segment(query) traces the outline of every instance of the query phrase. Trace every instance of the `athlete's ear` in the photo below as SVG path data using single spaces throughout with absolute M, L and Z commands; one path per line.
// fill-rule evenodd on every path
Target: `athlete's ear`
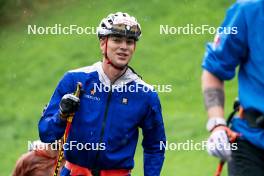
M 100 44 L 100 48 L 102 52 L 103 53 L 104 53 L 106 41 L 106 37 L 103 37 L 99 39 Z

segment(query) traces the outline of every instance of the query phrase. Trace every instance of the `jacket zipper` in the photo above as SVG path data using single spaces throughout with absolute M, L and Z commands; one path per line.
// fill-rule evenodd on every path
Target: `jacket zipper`
M 110 84 L 110 91 L 107 98 L 106 108 L 105 109 L 103 121 L 101 130 L 100 135 L 99 145 L 101 143 L 102 143 L 105 131 L 105 129 L 107 117 L 108 112 L 111 98 L 112 94 L 112 85 L 121 77 L 125 74 L 127 70 L 125 70 L 125 72 L 112 82 Z M 97 176 L 98 175 L 98 171 L 99 171 L 97 166 L 97 162 L 99 158 L 100 154 L 100 150 L 97 150 L 97 152 L 95 158 L 93 170 L 94 168 Z
M 100 145 L 103 141 L 103 138 L 104 136 L 106 123 L 107 117 L 108 112 L 111 98 L 112 94 L 112 82 L 110 85 L 110 91 L 108 95 L 105 109 L 104 116 L 102 124 L 101 132 L 100 133 L 100 138 L 99 143 Z M 99 158 L 100 154 L 100 152 L 98 149 L 97 151 L 94 163 L 95 169 L 97 168 L 97 162 Z

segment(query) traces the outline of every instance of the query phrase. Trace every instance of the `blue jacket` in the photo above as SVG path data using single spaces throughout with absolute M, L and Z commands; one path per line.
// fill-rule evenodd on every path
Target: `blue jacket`
M 50 101 L 39 122 L 39 133 L 41 141 L 48 143 L 53 142 L 61 138 L 65 130 L 66 123 L 59 118 L 59 103 L 63 95 L 75 92 L 77 82 L 81 82 L 84 90 L 80 97 L 80 107 L 73 118 L 72 125 L 68 138 L 67 143 L 73 143 L 71 150 L 68 145 L 64 153 L 67 160 L 75 164 L 91 169 L 95 168 L 100 169 L 132 169 L 134 166 L 134 154 L 136 149 L 138 138 L 139 128 L 142 128 L 143 136 L 143 140 L 142 145 L 144 149 L 144 172 L 146 176 L 159 176 L 164 159 L 165 148 L 160 146 L 160 142 L 166 142 L 160 102 L 157 94 L 149 85 L 144 82 L 129 68 L 112 86 L 112 90 L 110 81 L 103 71 L 101 61 L 93 65 L 75 70 L 67 72 L 59 83 Z M 87 149 L 78 150 L 77 143 L 86 144 Z M 138 92 L 132 92 L 136 90 L 136 85 L 139 87 Z M 121 89 L 123 88 L 131 88 L 129 89 Z
M 226 31 L 232 28 L 238 33 L 234 34 L 220 34 L 216 36 L 214 43 L 209 43 L 207 46 L 207 51 L 202 66 L 221 80 L 227 80 L 232 79 L 235 75 L 236 67 L 239 66 L 238 76 L 239 86 L 239 99 L 244 109 L 253 108 L 258 110 L 264 113 L 264 71 L 263 67 L 264 63 L 264 43 L 263 45 L 264 37 L 264 0 L 242 0 L 236 2 L 227 12 L 226 17 L 221 27 L 226 27 Z M 244 119 L 234 118 L 232 125 L 234 130 L 238 132 L 242 133 L 243 137 L 258 146 L 264 149 L 264 129 L 251 129 Z M 223 28 L 219 31 L 223 33 Z

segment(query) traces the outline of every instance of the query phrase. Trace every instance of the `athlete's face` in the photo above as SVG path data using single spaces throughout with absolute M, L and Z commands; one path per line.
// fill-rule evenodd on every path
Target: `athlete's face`
M 110 36 L 108 37 L 107 46 L 107 55 L 111 62 L 115 65 L 119 67 L 121 67 L 127 65 L 131 59 L 133 54 L 135 50 L 135 40 L 131 38 L 122 37 L 116 36 Z M 100 40 L 100 47 L 104 55 L 106 44 L 106 38 Z

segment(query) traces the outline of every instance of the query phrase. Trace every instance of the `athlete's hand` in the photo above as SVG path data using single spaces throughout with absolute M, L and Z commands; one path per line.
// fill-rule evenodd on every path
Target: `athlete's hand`
M 221 125 L 222 126 L 218 126 L 213 129 L 210 136 L 207 141 L 207 150 L 210 155 L 217 157 L 224 161 L 227 161 L 231 159 L 232 150 L 232 146 L 231 143 L 233 143 L 239 135 L 239 134 L 233 131 L 229 128 L 227 126 Z
M 78 109 L 80 105 L 80 99 L 76 96 L 72 94 L 65 94 L 62 98 L 60 102 L 60 117 L 65 119 L 71 115 L 78 110 Z

